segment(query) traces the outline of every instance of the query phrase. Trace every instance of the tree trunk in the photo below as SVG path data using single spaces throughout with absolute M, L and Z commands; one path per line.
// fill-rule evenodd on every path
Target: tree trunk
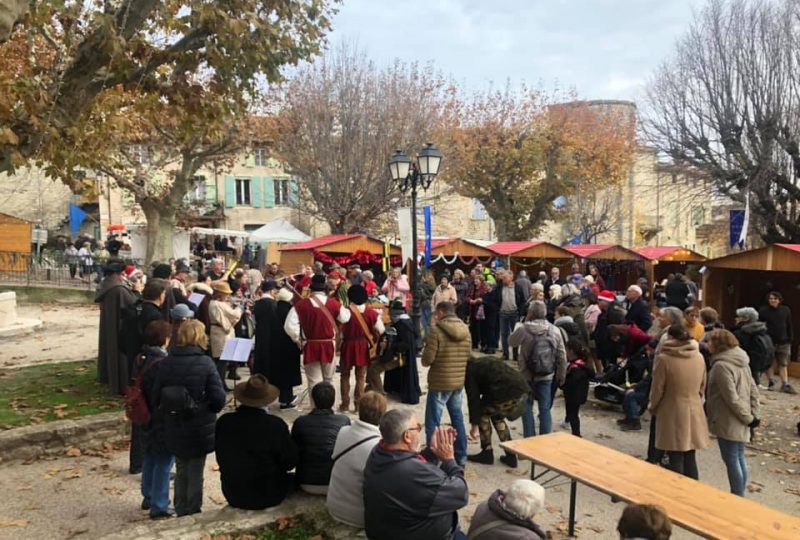
M 140 203 L 147 221 L 146 248 L 146 255 L 145 264 L 149 266 L 153 261 L 168 262 L 170 258 L 174 257 L 173 244 L 176 222 L 176 209 L 171 206 L 163 205 L 163 203 L 144 201 Z

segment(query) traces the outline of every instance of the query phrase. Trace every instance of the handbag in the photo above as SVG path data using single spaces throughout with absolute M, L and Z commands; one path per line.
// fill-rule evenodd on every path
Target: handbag
M 126 417 L 130 420 L 132 424 L 140 426 L 148 424 L 151 418 L 151 414 L 142 389 L 142 382 L 144 374 L 151 368 L 163 360 L 159 359 L 152 362 L 143 369 L 136 377 L 133 384 L 125 388 L 124 406 Z
M 475 316 L 476 320 L 477 320 L 481 321 L 486 319 L 484 306 L 480 305 L 476 311 L 476 315 Z

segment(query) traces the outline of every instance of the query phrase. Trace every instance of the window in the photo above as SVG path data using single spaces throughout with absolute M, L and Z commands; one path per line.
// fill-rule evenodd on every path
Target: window
M 251 205 L 251 192 L 250 179 L 235 179 L 236 199 L 236 205 Z
M 254 160 L 255 166 L 263 167 L 267 166 L 268 159 L 267 152 L 265 147 L 258 147 L 253 149 L 254 156 Z
M 705 224 L 705 208 L 701 206 L 698 206 L 692 209 L 692 222 L 693 226 L 699 226 Z
M 144 145 L 132 145 L 130 149 L 131 161 L 136 164 L 145 165 L 150 162 L 150 152 L 148 147 Z
M 192 177 L 192 181 L 194 188 L 190 193 L 190 200 L 193 202 L 205 202 L 207 197 L 206 184 L 206 177 L 201 175 Z
M 472 199 L 472 220 L 486 220 L 486 212 L 484 207 L 478 200 Z
M 274 179 L 274 202 L 276 206 L 285 206 L 289 205 L 289 179 Z

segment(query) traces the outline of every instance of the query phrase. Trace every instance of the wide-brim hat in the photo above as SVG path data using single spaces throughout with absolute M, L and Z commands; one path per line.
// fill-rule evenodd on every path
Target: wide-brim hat
M 236 384 L 233 391 L 234 397 L 237 401 L 244 405 L 254 407 L 263 407 L 268 405 L 278 399 L 280 392 L 277 387 L 269 383 L 266 377 L 261 374 L 254 374 L 247 381 Z
M 212 281 L 211 286 L 214 291 L 217 292 L 230 295 L 234 293 L 227 282 L 223 280 Z

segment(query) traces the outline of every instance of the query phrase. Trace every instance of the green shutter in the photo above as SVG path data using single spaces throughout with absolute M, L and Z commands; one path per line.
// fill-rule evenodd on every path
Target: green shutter
M 262 198 L 262 186 L 261 177 L 255 176 L 251 178 L 250 184 L 251 196 L 251 203 L 252 207 L 257 208 L 261 208 Z
M 274 187 L 274 178 L 267 176 L 262 178 L 264 188 L 263 192 L 264 208 L 271 208 L 275 206 Z
M 225 176 L 225 206 L 232 209 L 236 204 L 236 189 L 235 178 L 231 176 Z
M 217 201 L 217 192 L 216 183 L 214 179 L 206 179 L 205 182 L 206 198 L 206 202 L 213 203 Z
M 299 186 L 298 182 L 296 178 L 290 178 L 289 183 L 289 206 L 294 207 L 298 206 L 299 198 L 298 200 L 299 192 Z

